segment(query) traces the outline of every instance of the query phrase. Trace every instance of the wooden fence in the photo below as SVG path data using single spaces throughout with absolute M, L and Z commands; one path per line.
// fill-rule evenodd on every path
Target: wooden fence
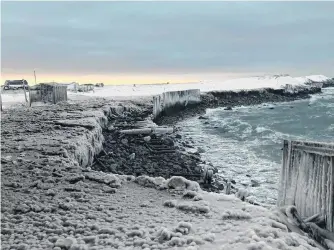
M 332 232 L 334 231 L 334 144 L 319 143 L 313 142 L 309 142 L 289 141 L 285 140 L 283 150 L 283 165 L 281 171 L 279 194 L 277 204 L 278 206 L 295 205 L 299 214 L 303 217 L 309 217 L 319 213 L 325 217 L 326 223 L 326 229 Z
M 67 101 L 67 86 L 63 85 L 53 84 L 40 84 L 39 88 L 35 90 L 30 90 L 30 103 L 35 102 L 39 102 L 50 103 L 55 104 L 61 101 Z
M 165 92 L 159 95 L 153 97 L 153 118 L 155 119 L 159 116 L 164 114 L 168 115 L 170 113 L 176 113 L 178 109 L 182 109 L 189 106 L 200 103 L 200 90 L 198 89 L 188 89 L 190 90 L 185 90 Z

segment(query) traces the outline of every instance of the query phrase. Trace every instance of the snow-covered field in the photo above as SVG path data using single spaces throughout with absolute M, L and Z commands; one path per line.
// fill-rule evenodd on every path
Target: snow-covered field
M 252 77 L 226 80 L 221 82 L 217 81 L 207 81 L 191 83 L 177 84 L 168 84 L 146 85 L 118 85 L 106 86 L 103 88 L 95 88 L 95 92 L 83 93 L 69 93 L 70 98 L 75 98 L 76 95 L 107 97 L 112 96 L 143 96 L 160 94 L 166 91 L 173 91 L 191 89 L 199 89 L 204 92 L 219 90 L 235 91 L 244 89 L 244 90 L 268 88 L 278 89 L 284 87 L 288 84 L 294 86 L 305 86 L 305 82 L 310 79 L 316 81 L 324 81 L 330 78 L 320 75 L 315 75 L 311 76 L 300 77 L 282 76 L 270 76 Z
M 134 85 L 111 85 L 101 88 L 97 88 L 93 91 L 84 93 L 80 92 L 76 93 L 68 91 L 68 96 L 69 100 L 82 100 L 97 97 L 112 97 L 113 99 L 122 97 L 122 99 L 129 99 L 137 97 L 150 96 L 160 94 L 166 91 L 173 91 L 191 89 L 199 89 L 204 92 L 219 90 L 234 91 L 245 89 L 244 90 L 268 88 L 278 89 L 284 87 L 288 84 L 294 86 L 305 86 L 305 84 L 309 79 L 315 81 L 324 81 L 330 78 L 322 75 L 316 75 L 300 77 L 294 77 L 282 75 L 280 76 L 265 76 L 242 78 L 220 81 L 207 81 L 190 83 L 176 84 Z M 2 100 L 4 108 L 17 104 L 25 104 L 24 91 L 9 92 L 11 91 L 2 91 Z M 32 104 L 36 106 L 40 104 Z

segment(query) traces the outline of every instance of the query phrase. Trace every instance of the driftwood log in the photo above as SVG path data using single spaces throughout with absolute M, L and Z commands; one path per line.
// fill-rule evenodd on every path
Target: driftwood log
M 152 134 L 150 133 L 157 134 L 169 134 L 174 132 L 174 129 L 171 127 L 157 127 L 155 128 L 143 128 L 135 129 L 121 130 L 120 133 L 125 134 Z
M 295 206 L 286 206 L 278 208 L 278 213 L 279 217 L 289 230 L 290 231 L 297 233 L 301 235 L 307 235 L 316 241 L 316 246 L 320 249 L 333 249 L 334 243 L 334 233 L 320 227 L 324 225 L 324 218 L 319 213 L 303 220 L 299 214 Z

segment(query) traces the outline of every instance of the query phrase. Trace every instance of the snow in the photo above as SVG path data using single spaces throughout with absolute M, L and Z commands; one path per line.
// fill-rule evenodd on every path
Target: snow
M 202 191 L 197 183 L 181 177 L 173 177 L 166 179 L 159 177 L 115 175 L 90 170 L 87 166 L 91 164 L 95 153 L 101 148 L 103 139 L 101 135 L 102 127 L 107 128 L 107 115 L 117 111 L 119 106 L 115 103 L 111 106 L 103 106 L 100 102 L 87 101 L 79 107 L 82 111 L 66 109 L 60 105 L 54 105 L 46 108 L 6 111 L 3 115 L 3 131 L 7 132 L 2 142 L 6 149 L 2 154 L 2 176 L 1 239 L 2 249 L 117 249 L 277 249 L 316 249 L 312 241 L 306 237 L 288 232 L 274 211 L 242 201 L 234 195 L 219 194 Z M 64 125 L 77 125 L 74 127 L 66 127 L 60 131 L 49 121 L 57 121 Z M 36 124 L 42 124 L 37 131 Z M 24 121 L 23 127 L 19 121 Z M 244 192 L 240 197 L 246 197 Z M 99 105 L 100 111 L 95 107 Z
M 78 98 L 78 96 L 95 97 L 103 97 L 138 96 L 146 96 L 157 95 L 169 91 L 173 91 L 193 89 L 200 89 L 201 92 L 218 91 L 229 91 L 246 90 L 268 88 L 278 89 L 283 88 L 288 84 L 293 87 L 298 86 L 305 86 L 305 83 L 310 79 L 316 81 L 324 81 L 330 78 L 322 75 L 314 75 L 302 77 L 293 77 L 286 75 L 282 75 L 280 76 L 271 76 L 249 77 L 218 81 L 216 80 L 211 80 L 196 82 L 177 84 L 167 84 L 145 85 L 118 85 L 106 86 L 102 88 L 95 88 L 94 92 L 78 93 L 69 92 L 69 98 Z
M 311 76 L 297 77 L 296 78 L 297 80 L 303 83 L 307 82 L 309 80 L 316 82 L 320 82 L 330 80 L 330 78 L 323 75 L 309 75 Z
M 131 85 L 112 85 L 96 88 L 92 91 L 88 92 L 78 92 L 68 91 L 68 96 L 69 100 L 82 100 L 91 99 L 95 97 L 106 97 L 121 98 L 119 97 L 130 99 L 148 96 L 157 95 L 167 91 L 173 91 L 195 89 L 200 89 L 201 92 L 218 91 L 232 91 L 270 88 L 277 89 L 284 88 L 287 84 L 293 87 L 300 86 L 306 86 L 305 84 L 308 80 L 319 81 L 325 81 L 331 78 L 321 75 L 314 75 L 298 77 L 292 77 L 288 75 L 275 75 L 271 76 L 267 76 L 249 77 L 218 81 L 216 80 L 210 80 L 178 84 L 155 84 Z M 23 91 L 14 92 L 12 91 L 2 91 L 2 100 L 4 108 L 9 107 L 18 103 L 25 105 L 25 99 Z M 33 103 L 34 106 L 42 105 L 39 103 Z

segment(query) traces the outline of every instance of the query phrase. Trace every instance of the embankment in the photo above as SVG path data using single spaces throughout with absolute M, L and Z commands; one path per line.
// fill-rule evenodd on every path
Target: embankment
M 309 88 L 301 88 L 294 91 L 287 91 L 284 89 L 265 89 L 253 90 L 231 91 L 218 91 L 202 93 L 201 92 L 200 101 L 197 105 L 194 105 L 190 108 L 186 108 L 181 110 L 177 110 L 178 112 L 171 113 L 167 116 L 158 117 L 155 121 L 158 124 L 175 124 L 179 120 L 183 119 L 187 117 L 204 114 L 206 109 L 209 108 L 226 107 L 230 109 L 236 106 L 246 106 L 257 105 L 262 103 L 277 102 L 286 102 L 310 98 L 310 95 L 322 92 L 321 91 L 321 88 L 315 87 L 311 87 Z
M 94 157 L 105 145 L 104 131 L 130 126 L 137 119 L 130 119 L 133 114 L 142 120 L 151 110 L 151 105 L 109 102 L 101 100 L 89 101 L 84 103 L 70 104 L 62 103 L 58 105 L 6 110 L 2 113 L 1 152 L 1 249 L 51 249 L 55 250 L 118 249 L 172 249 L 179 247 L 190 249 L 218 249 L 275 248 L 298 246 L 313 249 L 314 243 L 303 236 L 291 235 L 275 214 L 266 209 L 248 204 L 233 196 L 201 192 L 196 183 L 180 178 L 167 181 L 162 178 L 149 178 L 109 174 L 90 170 Z M 110 133 L 108 139 L 109 143 L 118 145 L 119 140 L 126 145 L 130 141 L 116 133 Z M 115 146 L 111 151 L 117 158 L 120 153 Z M 165 186 L 169 192 L 157 190 Z M 170 168 L 167 164 L 158 168 Z M 274 233 L 276 241 L 271 240 Z
M 175 91 L 165 92 L 159 95 L 153 97 L 153 120 L 159 119 L 159 117 L 171 115 L 187 108 L 191 108 L 196 106 L 200 101 L 200 89 L 189 89 L 191 90 Z

